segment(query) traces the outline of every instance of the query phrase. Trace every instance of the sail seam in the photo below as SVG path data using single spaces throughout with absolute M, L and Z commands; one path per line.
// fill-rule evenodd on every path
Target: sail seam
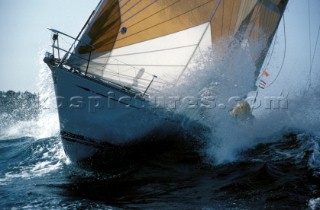
M 164 8 L 163 8 L 156 12 L 151 15 L 150 15 L 143 19 L 135 23 L 132 23 L 134 24 L 128 26 L 128 28 L 130 28 L 144 21 L 157 14 L 161 12 L 162 11 L 163 11 L 169 8 L 175 4 L 181 1 L 182 0 L 178 0 L 173 3 Z
M 159 0 L 155 0 L 155 1 L 151 3 L 141 10 L 139 11 L 135 14 L 125 20 L 121 22 L 122 25 L 126 22 L 128 21 L 143 11 L 158 1 Z M 115 25 L 114 25 L 108 29 L 107 30 L 105 33 L 107 33 L 113 29 L 114 29 Z M 120 10 L 126 5 L 129 1 L 126 3 L 124 3 L 126 4 L 122 6 L 121 5 Z M 128 29 L 128 28 L 132 26 L 127 26 L 126 28 Z M 118 32 L 119 34 L 122 32 Z M 123 15 L 126 13 L 122 14 Z M 181 0 L 177 0 L 179 1 Z
M 121 9 L 127 5 L 130 1 L 130 0 L 127 1 L 127 2 L 123 4 L 120 8 Z M 121 1 L 122 0 L 119 0 L 119 6 Z
M 140 0 L 134 4 L 125 11 L 121 14 L 124 15 L 127 13 L 133 8 L 142 2 L 142 0 Z
M 128 21 L 145 10 L 151 6 L 159 0 L 155 0 L 140 10 L 136 12 L 136 13 L 132 15 L 122 22 L 122 24 L 126 23 Z M 128 26 L 127 28 L 131 27 L 132 26 Z
M 119 8 L 120 10 L 126 5 L 130 2 L 130 0 L 125 3 L 123 3 L 125 4 L 120 7 Z M 108 32 L 116 26 L 114 24 L 112 27 L 108 28 L 109 29 L 105 32 L 107 33 Z M 116 15 L 118 14 L 116 13 L 114 13 L 108 18 L 111 19 Z M 120 5 L 121 0 L 119 0 L 118 4 Z
M 204 6 L 212 1 L 213 0 L 211 0 L 207 2 L 202 4 L 203 5 L 199 5 L 199 6 L 185 12 L 169 19 L 154 25 L 144 29 L 140 31 L 138 31 L 130 35 L 116 40 L 117 42 L 123 40 L 124 40 L 130 37 L 138 34 L 144 31 L 148 30 L 165 23 L 170 21 L 179 17 L 195 10 L 199 8 Z M 110 42 L 107 43 L 102 46 L 104 46 L 110 44 Z M 160 37 L 155 37 L 158 38 Z

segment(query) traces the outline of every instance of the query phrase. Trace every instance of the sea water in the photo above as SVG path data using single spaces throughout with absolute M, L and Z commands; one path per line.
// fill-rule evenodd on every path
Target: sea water
M 171 94 L 192 95 L 201 98 L 215 97 L 216 103 L 215 109 L 187 109 L 183 107 L 175 111 L 200 122 L 211 129 L 198 146 L 186 139 L 172 139 L 168 146 L 167 141 L 162 152 L 155 154 L 124 169 L 113 172 L 97 172 L 81 169 L 71 163 L 64 152 L 59 134 L 59 128 L 57 112 L 49 70 L 44 67 L 40 70 L 39 88 L 41 105 L 39 114 L 35 117 L 27 120 L 12 119 L 0 126 L 0 208 L 7 209 L 92 209 L 236 209 L 318 209 L 320 205 L 320 157 L 319 110 L 318 105 L 320 94 L 315 87 L 307 92 L 302 88 L 289 95 L 283 91 L 275 88 L 273 92 L 261 91 L 257 99 L 261 101 L 272 93 L 288 100 L 288 106 L 270 108 L 261 106 L 254 111 L 255 120 L 247 122 L 239 122 L 229 116 L 229 111 L 235 103 L 229 97 L 249 98 L 256 95 L 249 92 L 255 84 L 254 77 L 251 73 L 254 68 L 252 62 L 246 55 L 245 48 L 240 51 L 235 51 L 231 62 L 216 57 L 214 63 L 209 59 L 188 72 L 182 82 Z M 212 51 L 208 50 L 202 54 L 210 58 Z

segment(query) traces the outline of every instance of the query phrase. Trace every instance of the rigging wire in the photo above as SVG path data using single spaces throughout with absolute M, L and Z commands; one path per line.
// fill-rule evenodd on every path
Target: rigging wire
M 316 52 L 319 39 L 320 31 L 320 24 L 319 26 L 317 36 L 315 47 L 313 56 L 312 61 L 312 65 L 313 67 Z
M 318 30 L 317 35 L 315 47 L 313 54 L 311 63 L 310 68 L 310 73 L 309 71 L 310 76 L 309 79 L 310 77 L 310 81 L 309 83 L 307 91 L 308 90 L 311 88 L 311 78 L 313 67 L 315 56 L 317 50 L 318 40 L 319 42 L 320 28 L 320 24 Z
M 311 19 L 310 4 L 310 0 L 308 2 L 309 24 L 309 38 L 310 56 L 310 66 L 308 80 L 307 86 L 308 84 L 307 91 L 309 91 L 312 85 L 312 75 L 313 67 L 315 56 L 317 49 L 317 47 L 319 39 L 320 29 L 320 24 L 318 29 L 317 36 L 315 46 L 313 53 L 312 55 L 311 37 Z
M 255 14 L 253 18 L 253 23 L 250 29 L 250 31 L 248 36 L 250 37 L 252 33 L 256 23 L 258 15 L 260 15 L 258 14 L 262 12 L 261 11 L 262 3 L 264 2 L 261 2 L 259 6 L 259 8 L 257 8 L 257 12 Z M 251 107 L 251 110 L 255 109 L 254 108 L 254 106 L 257 100 L 259 92 L 259 89 L 257 88 L 253 103 Z M 254 8 L 254 10 L 256 9 L 257 5 L 257 3 Z M 259 81 L 259 78 L 258 79 Z
M 309 51 L 310 55 L 309 53 L 310 59 L 310 67 L 308 76 L 307 85 L 307 90 L 309 90 L 311 86 L 311 81 L 312 83 L 311 79 L 312 69 L 312 48 L 311 44 L 312 46 L 311 39 L 311 21 L 310 4 L 310 0 L 308 0 L 308 15 L 309 31 Z
M 276 76 L 272 82 L 270 82 L 270 84 L 266 87 L 271 87 L 276 81 L 281 73 L 282 72 L 286 57 L 287 45 L 286 30 L 285 16 L 283 13 L 283 23 L 284 39 L 284 51 L 282 60 L 280 68 Z
M 283 13 L 283 22 L 284 40 L 284 52 L 282 60 L 281 66 L 276 76 L 272 82 L 267 86 L 265 87 L 267 88 L 272 86 L 278 78 L 279 76 L 282 71 L 284 64 L 286 56 L 287 45 L 286 34 L 285 13 L 284 15 Z M 269 66 L 272 56 L 274 52 L 275 46 L 278 37 L 277 33 L 276 36 L 274 40 L 272 50 L 268 61 L 265 68 Z M 257 100 L 259 93 L 259 88 L 257 88 L 256 92 L 252 106 L 252 109 L 254 109 L 254 106 Z M 262 76 L 261 76 L 257 79 L 259 80 Z
M 263 68 L 264 69 L 268 69 L 270 65 L 270 63 L 272 59 L 274 53 L 276 42 L 277 44 L 278 34 L 278 30 L 275 35 L 275 38 L 273 42 L 269 58 L 268 57 L 268 62 L 266 64 Z

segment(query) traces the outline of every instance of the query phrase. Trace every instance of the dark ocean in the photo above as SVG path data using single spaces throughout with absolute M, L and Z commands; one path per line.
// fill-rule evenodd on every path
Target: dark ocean
M 92 172 L 83 170 L 71 164 L 65 156 L 63 150 L 59 136 L 39 139 L 28 137 L 0 140 L 0 209 L 7 209 L 319 209 L 320 197 L 320 171 L 318 166 L 320 137 L 303 134 L 295 135 L 291 134 L 274 143 L 262 144 L 241 153 L 237 161 L 218 165 L 209 165 L 193 146 L 183 141 L 175 140 L 161 152 L 142 161 L 138 161 L 125 168 L 120 169 L 115 172 Z
M 29 111 L 21 117 L 17 117 L 21 111 L 26 109 L 26 105 L 19 110 L 1 110 L 0 151 L 0 209 L 206 209 L 320 209 L 320 136 L 297 129 L 281 133 L 264 139 L 263 143 L 251 143 L 239 150 L 233 158 L 228 160 L 224 157 L 222 162 L 214 162 L 208 154 L 209 145 L 196 143 L 187 139 L 169 139 L 159 144 L 154 149 L 151 144 L 140 150 L 146 154 L 144 158 L 134 159 L 118 168 L 115 164 L 111 170 L 93 171 L 82 169 L 72 164 L 65 155 L 59 135 L 56 113 L 46 114 Z M 243 141 L 243 138 L 234 137 L 235 141 Z M 9 104 L 2 104 L 3 109 Z M 30 97 L 34 100 L 40 100 L 35 97 Z

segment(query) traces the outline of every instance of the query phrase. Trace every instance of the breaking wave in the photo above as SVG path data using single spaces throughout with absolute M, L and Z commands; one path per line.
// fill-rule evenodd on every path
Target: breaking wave
M 17 97 L 8 98 L 6 106 L 7 110 L 0 112 L 0 139 L 11 139 L 25 137 L 33 137 L 37 139 L 57 136 L 59 132 L 58 118 L 54 92 L 53 85 L 49 69 L 45 67 L 45 66 L 41 60 L 41 66 L 37 86 L 38 92 L 37 94 L 25 93 L 12 93 L 17 95 L 21 95 L 19 101 Z M 7 106 L 8 103 L 13 105 L 11 106 Z
M 249 45 L 243 45 L 233 50 L 228 56 L 223 58 L 219 57 L 219 51 L 215 49 L 209 49 L 205 52 L 203 51 L 199 53 L 198 59 L 188 71 L 177 86 L 164 91 L 164 94 L 173 95 L 173 94 L 183 98 L 191 96 L 195 96 L 195 101 L 188 100 L 187 105 L 182 105 L 175 110 L 193 119 L 210 128 L 210 132 L 206 136 L 206 145 L 203 151 L 208 160 L 212 164 L 220 164 L 230 162 L 237 161 L 241 152 L 254 147 L 259 144 L 264 143 L 276 142 L 286 134 L 293 132 L 296 133 L 303 133 L 316 134 L 320 126 L 320 113 L 317 104 L 320 99 L 320 94 L 316 87 L 308 91 L 301 92 L 301 89 L 293 89 L 287 93 L 283 91 L 288 85 L 288 81 L 282 80 L 277 80 L 275 87 L 280 87 L 280 89 L 271 87 L 266 90 L 258 89 L 258 93 L 255 92 L 256 86 L 255 65 L 251 58 L 250 53 L 252 50 Z M 230 116 L 230 111 L 240 100 L 245 100 L 250 104 L 253 109 L 254 119 L 242 122 Z M 294 83 L 302 80 L 301 76 L 297 76 L 296 81 L 291 81 Z M 278 69 L 270 69 L 267 70 L 275 73 Z M 217 49 L 224 49 L 218 46 Z
M 39 177 L 56 170 L 69 163 L 69 161 L 65 155 L 59 137 L 59 130 L 58 117 L 55 104 L 52 80 L 50 77 L 50 70 L 41 64 L 42 67 L 39 73 L 38 90 L 38 94 L 32 94 L 27 92 L 23 93 L 17 93 L 10 91 L 3 93 L 3 100 L 6 106 L 2 107 L 0 115 L 0 139 L 2 146 L 0 149 L 6 159 L 0 159 L 0 162 L 10 160 L 11 167 L 2 170 L 3 177 L 0 177 L 0 184 L 3 184 L 14 179 L 29 179 L 35 177 Z

